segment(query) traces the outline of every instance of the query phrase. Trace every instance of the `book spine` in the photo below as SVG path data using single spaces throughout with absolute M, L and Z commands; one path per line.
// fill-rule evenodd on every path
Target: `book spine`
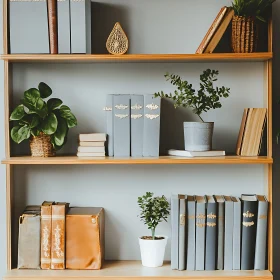
M 179 251 L 179 199 L 177 195 L 173 195 L 172 197 L 171 204 L 171 268 L 175 270 L 179 268 L 179 259 L 178 261 L 179 254 L 178 249 Z
M 242 232 L 241 255 L 241 270 L 250 270 L 254 269 L 255 250 L 256 240 L 257 215 L 258 210 L 258 206 L 257 201 L 242 201 Z
M 196 265 L 195 263 L 196 270 L 204 270 L 205 268 L 205 232 L 206 216 L 206 212 L 205 203 L 197 203 L 196 206 L 196 251 L 195 255 Z
M 267 223 L 268 207 L 268 203 L 267 201 L 261 202 L 263 201 L 259 201 L 258 214 L 257 226 L 256 239 L 255 259 L 254 268 L 256 270 L 265 270 L 266 268 L 266 260 L 267 240 Z
M 205 270 L 215 270 L 216 268 L 216 249 L 217 237 L 216 239 L 217 231 L 217 214 L 216 203 L 208 203 L 207 206 L 206 230 L 206 242 L 205 263 Z
M 51 235 L 52 233 L 51 228 L 52 218 L 51 220 L 52 213 L 52 209 L 51 205 L 47 205 L 49 206 L 41 206 L 41 269 L 50 269 L 51 267 Z
M 233 228 L 233 270 L 240 270 L 241 260 L 240 255 L 241 257 L 241 203 L 239 199 L 238 200 L 238 201 L 233 203 L 234 207 L 234 211 Z
M 186 269 L 185 252 L 186 254 L 185 245 L 185 239 L 186 233 L 185 235 L 186 221 L 186 199 L 184 198 L 180 198 L 179 205 L 180 203 L 179 210 L 180 208 L 179 217 L 179 264 L 178 269 L 180 270 L 184 270 Z
M 224 259 L 224 270 L 232 270 L 233 268 L 233 202 L 231 201 L 225 201 L 225 230 Z
M 131 95 L 131 156 L 134 157 L 142 157 L 143 155 L 143 141 L 144 119 L 144 96 L 142 95 Z
M 57 26 L 57 1 L 55 0 L 47 0 L 48 2 L 48 13 L 49 31 L 50 49 L 51 54 L 57 54 L 58 52 L 58 45 Z
M 114 118 L 114 156 L 117 157 L 129 157 L 130 155 L 130 95 L 115 95 L 114 98 L 114 106 L 113 110 Z
M 160 129 L 160 120 L 161 102 L 161 98 L 156 98 L 155 99 L 153 95 L 145 95 L 144 100 L 144 107 L 145 105 L 144 112 L 145 116 L 144 117 L 144 126 L 143 149 L 143 156 L 146 157 L 155 157 L 159 156 L 159 151 Z
M 107 125 L 106 130 L 107 128 L 107 155 L 112 157 L 113 155 L 114 157 L 114 148 L 113 129 L 114 128 L 113 121 L 114 121 L 113 114 L 113 95 L 107 95 L 106 102 L 106 106 L 104 109 L 106 113 L 106 117 Z
M 196 241 L 195 234 L 195 224 L 196 218 L 195 220 L 196 212 L 196 208 L 195 201 L 188 201 L 187 204 L 187 252 L 187 261 L 186 259 L 187 265 L 186 264 L 187 270 L 191 270 L 194 271 L 195 269 L 195 239 Z
M 219 270 L 223 270 L 224 268 L 224 237 L 225 223 L 224 225 L 225 219 L 225 204 L 223 203 L 218 203 L 218 218 L 217 222 L 218 234 L 217 238 L 218 242 L 217 255 L 217 269 Z
M 70 1 L 68 0 L 57 0 L 57 14 L 58 34 L 58 53 L 63 54 L 70 54 L 71 52 L 70 39 Z
M 52 234 L 51 238 L 52 242 L 51 249 L 51 269 L 65 269 L 65 205 L 52 205 Z

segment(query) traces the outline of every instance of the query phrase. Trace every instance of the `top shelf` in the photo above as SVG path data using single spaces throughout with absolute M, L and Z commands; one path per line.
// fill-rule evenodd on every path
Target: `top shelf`
M 99 54 L 58 54 L 54 55 L 50 54 L 11 54 L 1 55 L 1 59 L 6 61 L 13 62 L 66 62 L 70 63 L 79 62 L 112 63 L 123 62 L 156 63 L 160 63 L 164 62 L 168 63 L 175 62 L 179 63 L 190 62 L 254 62 L 265 61 L 269 60 L 273 58 L 273 52 L 263 52 L 261 53 L 223 53 L 201 54 L 129 54 L 121 55 Z

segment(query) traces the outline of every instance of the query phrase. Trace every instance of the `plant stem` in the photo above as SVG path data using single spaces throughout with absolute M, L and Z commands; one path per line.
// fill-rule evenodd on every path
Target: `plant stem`
M 152 233 L 152 239 L 155 240 L 155 228 L 151 229 Z
M 203 123 L 204 121 L 200 116 L 199 114 L 198 116 Z

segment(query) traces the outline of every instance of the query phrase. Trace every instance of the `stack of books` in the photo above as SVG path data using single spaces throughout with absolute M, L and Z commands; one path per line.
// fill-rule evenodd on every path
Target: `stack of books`
M 79 145 L 77 155 L 79 157 L 104 157 L 105 155 L 105 150 L 106 134 L 102 133 L 93 133 L 91 134 L 80 134 L 79 137 Z
M 266 263 L 267 241 L 267 225 L 268 201 L 264 195 L 256 195 L 252 194 L 239 197 L 216 195 L 199 196 L 185 195 L 173 195 L 171 201 L 171 219 L 172 227 L 171 250 L 171 265 L 172 269 L 185 270 L 265 270 L 267 265 Z

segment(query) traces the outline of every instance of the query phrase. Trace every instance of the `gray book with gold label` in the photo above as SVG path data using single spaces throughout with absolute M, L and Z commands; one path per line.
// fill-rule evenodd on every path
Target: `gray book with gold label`
M 177 195 L 172 195 L 171 202 L 171 269 L 176 270 L 179 268 L 179 259 L 178 261 L 179 255 L 179 206 L 179 196 Z
M 187 196 L 183 195 L 179 195 L 179 210 L 180 208 L 179 215 L 179 268 L 177 269 L 181 270 L 185 270 L 186 268 L 186 252 L 185 248 L 186 234 L 186 202 Z
M 107 141 L 107 151 L 106 151 L 108 156 L 114 156 L 114 142 L 113 131 L 114 127 L 113 123 L 114 119 L 113 114 L 113 100 L 114 96 L 112 94 L 108 94 L 106 100 L 106 105 L 104 109 L 106 113 L 106 117 L 107 123 L 106 122 Z
M 10 46 L 10 54 L 22 54 L 39 53 L 46 54 L 50 52 L 49 43 L 48 18 L 47 5 L 46 0 L 9 0 L 9 6 Z
M 232 197 L 233 205 L 234 216 L 233 223 L 233 270 L 240 270 L 241 260 L 241 202 L 239 198 L 237 197 Z

